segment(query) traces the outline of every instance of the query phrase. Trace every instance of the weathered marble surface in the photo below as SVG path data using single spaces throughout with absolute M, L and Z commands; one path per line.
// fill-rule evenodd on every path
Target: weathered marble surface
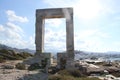
M 45 19 L 52 18 L 65 18 L 66 20 L 66 48 L 67 52 L 66 50 L 67 54 L 67 65 L 71 66 L 70 65 L 70 62 L 74 61 L 74 34 L 73 19 L 73 8 L 50 8 L 52 9 L 48 8 L 50 9 L 37 9 L 36 12 L 36 29 L 35 33 L 36 32 L 35 36 L 36 52 L 36 56 L 44 52 L 44 32 L 45 28 L 44 24 L 45 25 L 44 23 Z

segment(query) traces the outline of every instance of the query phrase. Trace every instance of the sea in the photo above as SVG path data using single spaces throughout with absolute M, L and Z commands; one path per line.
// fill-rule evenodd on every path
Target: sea
M 106 61 L 120 61 L 120 58 L 105 58 Z

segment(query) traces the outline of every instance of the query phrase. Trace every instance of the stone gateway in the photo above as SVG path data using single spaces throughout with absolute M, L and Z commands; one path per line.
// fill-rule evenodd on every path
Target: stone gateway
M 44 23 L 45 19 L 54 18 L 65 18 L 66 20 L 66 48 L 67 52 L 66 50 L 67 57 L 67 61 L 66 65 L 67 63 L 66 67 L 69 67 L 73 64 L 71 64 L 74 60 L 74 34 L 73 19 L 73 9 L 71 8 L 53 8 L 51 9 L 37 9 L 36 12 L 36 24 L 35 24 L 36 26 L 35 33 L 36 31 L 35 35 L 36 33 L 35 37 L 36 51 L 35 55 L 37 56 L 38 55 L 42 55 L 43 57 L 44 49 L 44 35 L 45 25 Z

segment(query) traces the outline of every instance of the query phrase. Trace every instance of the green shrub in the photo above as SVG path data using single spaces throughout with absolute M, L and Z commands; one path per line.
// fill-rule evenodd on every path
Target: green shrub
M 71 76 L 76 77 L 84 77 L 84 75 L 78 70 L 62 70 L 58 72 L 58 74 L 63 75 Z
M 54 76 L 49 76 L 49 79 L 47 80 L 76 80 L 74 77 L 70 76 L 66 76 L 56 75 L 52 75 Z
M 31 64 L 28 68 L 28 70 L 31 70 L 29 71 L 39 69 L 41 68 L 38 63 L 35 63 Z
M 114 75 L 116 77 L 120 77 L 120 73 L 119 72 L 115 72 L 111 74 Z
M 21 70 L 25 70 L 26 68 L 25 64 L 19 63 L 17 65 L 16 63 L 16 68 Z
M 3 53 L 8 53 L 8 50 L 4 49 L 1 49 L 0 52 Z
M 63 76 L 64 75 L 70 75 L 69 71 L 67 70 L 61 70 L 57 73 Z
M 0 59 L 0 63 L 4 63 L 6 61 L 4 59 Z
M 48 77 L 50 78 L 47 80 L 101 80 L 97 78 L 88 78 L 86 77 L 76 78 L 72 76 L 66 76 L 56 75 L 52 75 Z
M 62 80 L 62 77 L 59 75 L 56 76 L 52 75 L 54 76 L 49 76 L 49 80 Z
M 72 76 L 77 77 L 83 77 L 84 75 L 78 70 L 70 70 L 69 72 Z
M 59 71 L 57 75 L 50 75 L 48 79 L 49 80 L 101 80 L 97 78 L 93 78 L 85 77 L 79 70 L 75 69 L 77 70 L 63 70 Z
M 1 55 L 0 58 L 0 63 L 2 63 L 6 61 Z
M 91 78 L 83 77 L 85 78 L 80 78 L 74 80 L 100 80 L 102 79 L 95 78 Z
M 105 64 L 102 66 L 112 66 L 112 64 Z
M 20 52 L 22 53 L 16 54 L 23 59 L 25 59 L 29 57 L 32 57 L 33 55 L 29 53 L 25 52 Z
M 5 69 L 14 69 L 14 65 L 3 65 L 2 68 Z
M 95 65 L 104 65 L 106 63 L 104 62 L 99 62 L 95 63 Z
M 17 53 L 13 50 L 0 49 L 0 54 L 1 52 L 0 57 L 1 55 L 4 59 L 9 60 L 20 60 L 25 59 L 29 57 L 32 57 L 33 55 L 29 53 L 25 52 Z
M 23 60 L 24 58 L 20 56 L 18 55 L 20 54 L 16 54 L 13 56 L 17 59 L 15 60 Z

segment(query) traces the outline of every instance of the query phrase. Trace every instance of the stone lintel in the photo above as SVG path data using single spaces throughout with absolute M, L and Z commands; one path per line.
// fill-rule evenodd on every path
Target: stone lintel
M 42 17 L 43 19 L 46 18 L 66 18 L 67 16 L 65 15 L 73 14 L 73 9 L 71 8 L 50 8 L 48 9 L 37 9 L 36 12 L 36 17 Z

